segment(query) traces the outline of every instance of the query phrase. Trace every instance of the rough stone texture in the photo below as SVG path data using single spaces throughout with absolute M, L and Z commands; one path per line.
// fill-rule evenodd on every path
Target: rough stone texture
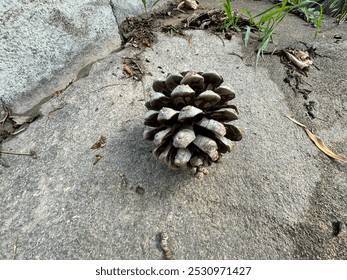
M 43 0 L 35 1 L 17 0 L 13 1 L 5 0 L 0 2 L 0 97 L 16 111 L 21 113 L 30 109 L 45 97 L 57 90 L 62 89 L 68 85 L 70 81 L 76 79 L 79 70 L 90 63 L 104 57 L 116 49 L 120 47 L 120 38 L 118 34 L 118 27 L 109 0 L 93 1 L 87 0 L 75 1 L 71 0 L 63 1 L 53 1 Z M 135 15 L 144 10 L 140 0 L 126 1 L 118 0 L 113 2 L 116 9 L 116 16 L 119 23 L 127 16 Z M 162 0 L 160 5 L 168 1 Z
M 112 54 L 93 64 L 88 76 L 80 79 L 58 96 L 43 104 L 41 111 L 43 116 L 15 138 L 2 145 L 2 150 L 21 152 L 36 150 L 38 159 L 23 156 L 1 155 L 10 167 L 0 167 L 0 259 L 13 259 L 13 244 L 17 245 L 16 259 L 162 259 L 163 254 L 159 244 L 160 231 L 167 231 L 175 259 L 346 259 L 347 187 L 346 166 L 327 157 L 314 146 L 303 130 L 285 117 L 290 114 L 306 124 L 337 152 L 346 154 L 346 117 L 344 79 L 347 44 L 345 38 L 337 44 L 332 39 L 334 32 L 347 36 L 344 30 L 336 28 L 323 30 L 318 50 L 323 55 L 314 59 L 320 71 L 312 67 L 307 78 L 314 90 L 310 97 L 317 102 L 320 119 L 311 120 L 305 115 L 302 96 L 296 96 L 284 81 L 284 67 L 277 56 L 267 56 L 257 69 L 250 65 L 247 50 L 242 49 L 242 40 L 235 35 L 231 41 L 222 41 L 217 36 L 201 31 L 191 31 L 186 38 L 170 37 L 159 33 L 158 44 L 140 54 L 146 73 L 142 83 L 127 77 L 123 72 L 123 57 L 133 57 L 137 50 L 127 49 Z M 212 173 L 201 182 L 180 171 L 171 171 L 151 156 L 152 144 L 142 140 L 144 101 L 150 93 L 152 80 L 168 73 L 185 69 L 214 70 L 222 74 L 226 83 L 232 85 L 236 93 L 235 103 L 240 111 L 240 119 L 236 124 L 243 129 L 244 138 L 222 162 L 211 167 Z M 107 139 L 106 146 L 98 151 L 90 148 L 103 134 Z M 297 40 L 295 32 L 288 31 L 288 43 Z M 295 31 L 302 21 L 290 16 Z M 96 154 L 103 157 L 93 166 Z M 187 41 L 192 33 L 192 47 Z M 292 25 L 283 25 L 282 32 Z M 141 187 L 145 192 L 137 191 Z

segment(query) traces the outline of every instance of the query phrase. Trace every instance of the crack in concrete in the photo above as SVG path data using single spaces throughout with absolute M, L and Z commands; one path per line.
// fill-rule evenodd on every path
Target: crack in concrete
M 119 29 L 120 25 L 121 24 L 119 24 L 116 12 L 116 8 L 113 2 L 111 1 L 113 0 L 110 0 L 109 4 L 110 4 L 111 9 L 115 19 L 116 23 Z
M 114 17 L 117 25 L 118 27 L 118 32 L 121 38 L 122 44 L 122 48 L 126 42 L 126 38 L 123 33 L 122 30 L 121 25 L 118 20 L 116 10 L 116 8 L 113 2 L 112 1 L 113 0 L 110 0 L 110 2 L 109 3 Z
M 55 91 L 51 94 L 45 97 L 35 105 L 31 108 L 23 113 L 17 114 L 17 113 L 13 115 L 20 116 L 30 116 L 30 121 L 24 123 L 25 129 L 18 131 L 20 129 L 14 130 L 13 133 L 5 131 L 4 129 L 1 130 L 0 139 L 0 151 L 2 142 L 7 142 L 11 140 L 17 136 L 21 132 L 27 129 L 30 125 L 30 124 L 34 122 L 42 117 L 41 111 L 41 107 L 52 99 L 59 96 L 67 90 L 71 86 L 76 82 L 81 79 L 88 77 L 91 70 L 94 64 L 105 59 L 110 55 L 119 52 L 125 48 L 123 46 L 116 49 L 104 57 L 91 62 L 78 71 L 76 77 L 68 82 L 65 87 Z M 7 115 L 6 119 L 0 121 L 4 123 L 8 117 Z M 7 109 L 11 111 L 11 108 L 6 107 Z
M 14 138 L 20 133 L 28 128 L 30 124 L 34 122 L 42 117 L 40 110 L 41 106 L 53 98 L 60 95 L 62 93 L 67 89 L 73 84 L 74 80 L 72 80 L 63 88 L 54 92 L 48 96 L 44 98 L 37 104 L 33 107 L 25 112 L 20 114 L 14 113 L 12 112 L 11 108 L 6 106 L 6 110 L 9 112 L 5 118 L 1 120 L 0 139 L 0 151 L 1 149 L 1 144 L 6 141 L 7 142 Z M 20 127 L 16 128 L 18 125 L 14 119 L 13 116 L 22 117 L 26 120 L 20 123 Z
M 117 48 L 107 55 L 106 56 L 96 60 L 89 63 L 79 70 L 75 78 L 74 78 L 67 83 L 66 86 L 56 91 L 40 100 L 37 104 L 23 113 L 17 114 L 16 115 L 28 116 L 32 116 L 32 121 L 25 123 L 26 127 L 21 132 L 28 128 L 30 124 L 34 122 L 42 117 L 41 111 L 41 106 L 48 102 L 55 97 L 59 96 L 63 93 L 72 85 L 79 80 L 85 78 L 89 76 L 90 71 L 95 63 L 101 61 L 105 59 L 110 55 L 119 52 L 123 50 L 126 39 L 123 34 L 122 29 L 117 16 L 117 10 L 112 0 L 110 0 L 109 3 L 118 28 L 118 32 L 120 36 L 121 40 L 121 46 Z M 6 133 L 7 136 L 0 139 L 0 151 L 1 149 L 1 143 L 5 141 L 7 142 L 15 137 L 20 133 Z

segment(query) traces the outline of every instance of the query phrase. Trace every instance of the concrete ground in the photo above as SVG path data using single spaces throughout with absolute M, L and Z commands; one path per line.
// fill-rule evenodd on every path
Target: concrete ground
M 171 36 L 158 32 L 157 43 L 143 50 L 127 47 L 97 59 L 86 73 L 64 90 L 59 87 L 53 88 L 60 76 L 54 76 L 48 96 L 56 93 L 53 98 L 39 105 L 40 115 L 26 130 L 2 142 L 1 150 L 20 153 L 35 151 L 37 157 L 2 154 L 0 169 L 0 259 L 160 259 L 164 257 L 160 241 L 163 232 L 168 233 L 168 241 L 175 259 L 347 259 L 347 165 L 331 159 L 318 150 L 302 129 L 284 116 L 291 116 L 304 123 L 330 147 L 338 153 L 346 155 L 347 123 L 346 69 L 347 51 L 347 33 L 344 25 L 336 27 L 329 18 L 324 22 L 317 40 L 313 39 L 313 28 L 296 16 L 290 14 L 280 26 L 274 37 L 275 47 L 279 49 L 300 41 L 315 43 L 317 55 L 307 77 L 301 77 L 310 87 L 311 92 L 306 100 L 301 94 L 295 94 L 285 81 L 286 69 L 277 55 L 266 55 L 258 67 L 254 68 L 254 39 L 248 48 L 243 47 L 242 34 L 235 34 L 231 40 L 224 40 L 208 31 L 196 30 L 186 31 L 186 36 Z M 164 77 L 169 73 L 190 69 L 219 72 L 236 91 L 235 103 L 239 108 L 240 118 L 236 123 L 243 133 L 243 138 L 225 158 L 222 163 L 213 165 L 210 174 L 203 180 L 198 180 L 183 172 L 170 170 L 152 157 L 153 143 L 142 141 L 144 102 L 152 92 L 151 85 L 154 79 Z M 140 82 L 123 72 L 125 59 L 136 60 L 144 74 Z M 250 5 L 251 9 L 258 10 L 268 5 L 268 1 L 235 1 L 235 8 Z M 96 150 L 90 148 L 102 136 L 106 137 L 105 147 Z M 19 112 L 23 105 L 13 97 L 6 102 Z M 313 100 L 315 119 L 310 118 L 305 104 Z M 211 8 L 209 1 L 200 1 L 202 7 Z M 36 91 L 29 91 L 28 98 Z

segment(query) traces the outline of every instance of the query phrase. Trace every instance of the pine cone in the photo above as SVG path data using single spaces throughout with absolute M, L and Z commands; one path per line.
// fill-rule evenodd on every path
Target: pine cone
M 154 80 L 153 85 L 154 92 L 145 104 L 148 110 L 145 115 L 144 123 L 146 127 L 143 135 L 145 139 L 153 141 L 157 147 L 153 151 L 154 156 L 172 168 L 180 168 L 187 169 L 199 179 L 203 178 L 208 172 L 207 167 L 220 159 L 221 155 L 230 151 L 233 145 L 232 141 L 238 141 L 243 138 L 238 128 L 228 122 L 238 119 L 237 107 L 227 103 L 236 96 L 232 89 L 226 86 L 221 86 L 223 79 L 220 75 L 213 73 L 208 73 L 189 71 L 173 74 L 169 74 L 165 80 Z

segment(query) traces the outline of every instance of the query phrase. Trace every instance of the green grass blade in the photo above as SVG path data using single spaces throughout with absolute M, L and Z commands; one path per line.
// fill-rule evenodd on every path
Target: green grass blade
M 160 0 L 157 0 L 153 2 L 152 7 L 153 8 Z M 144 1 L 146 0 L 142 0 Z
M 338 24 L 340 24 L 344 22 L 345 20 L 346 22 L 347 14 L 347 0 L 345 0 L 339 12 L 340 14 L 338 20 Z
M 315 38 L 317 38 L 319 30 L 320 27 L 323 19 L 323 7 L 324 6 L 320 5 L 320 14 L 318 18 L 315 23 Z
M 281 6 L 281 3 L 276 3 L 278 4 L 275 4 L 262 12 L 254 16 L 254 18 L 259 17 L 278 7 L 279 6 Z
M 250 35 L 251 29 L 251 27 L 250 26 L 246 26 L 246 29 L 244 41 L 245 47 L 247 47 Z
M 226 0 L 225 4 L 224 2 L 223 4 L 224 10 L 226 14 L 228 19 L 230 19 L 232 16 L 232 10 L 230 0 Z
M 243 11 L 248 15 L 249 19 L 250 26 L 251 24 L 252 26 L 255 25 L 255 22 L 253 17 L 249 10 L 246 8 L 242 8 Z
M 259 21 L 257 24 L 261 25 L 262 24 L 269 21 L 270 20 L 274 18 L 274 16 L 279 15 L 282 13 L 286 12 L 292 8 L 293 7 L 286 6 L 288 7 L 285 7 L 279 8 L 269 13 L 264 15 Z
M 143 5 L 146 10 L 147 8 L 147 1 L 145 0 L 141 0 Z

